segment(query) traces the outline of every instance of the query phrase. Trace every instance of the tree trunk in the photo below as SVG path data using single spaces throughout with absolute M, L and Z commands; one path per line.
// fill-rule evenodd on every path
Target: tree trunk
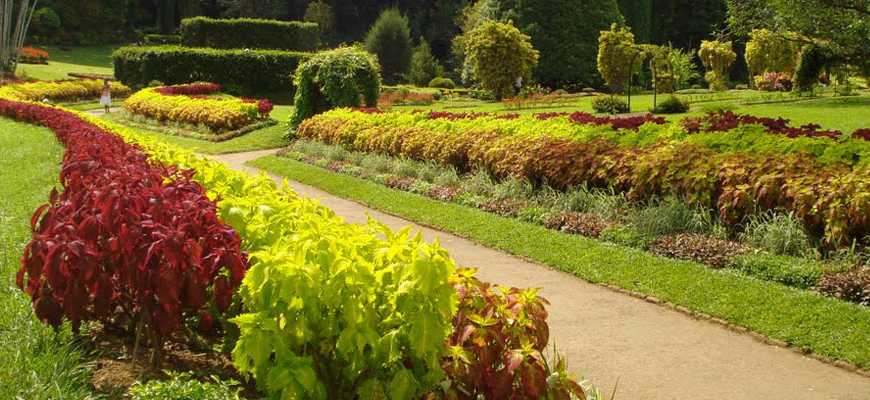
M 17 66 L 19 49 L 23 46 L 29 26 L 37 1 L 23 0 L 18 1 L 17 8 L 14 0 L 0 0 L 0 42 L 0 77 L 14 74 Z M 13 15 L 17 11 L 17 14 Z

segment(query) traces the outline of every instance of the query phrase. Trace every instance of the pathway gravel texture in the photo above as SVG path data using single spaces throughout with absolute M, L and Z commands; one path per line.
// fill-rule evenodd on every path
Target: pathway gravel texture
M 551 342 L 567 360 L 572 372 L 591 381 L 609 397 L 616 386 L 616 399 L 640 400 L 665 399 L 705 400 L 742 399 L 813 399 L 870 400 L 870 378 L 835 367 L 783 348 L 764 344 L 749 336 L 733 332 L 717 324 L 693 319 L 684 314 L 589 283 L 570 275 L 477 244 L 454 235 L 424 227 L 335 196 L 306 185 L 290 182 L 291 187 L 302 195 L 315 198 L 351 223 L 364 223 L 368 215 L 395 229 L 410 226 L 421 231 L 427 240 L 438 238 L 460 265 L 478 267 L 480 279 L 503 285 L 541 288 L 540 294 L 549 300 Z M 260 172 L 244 163 L 277 152 L 269 150 L 211 157 L 235 169 L 255 174 Z

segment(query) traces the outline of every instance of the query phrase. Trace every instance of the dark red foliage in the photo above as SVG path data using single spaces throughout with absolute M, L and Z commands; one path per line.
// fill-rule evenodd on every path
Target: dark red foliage
M 442 111 L 430 111 L 428 114 L 428 119 L 444 119 L 452 121 L 466 119 L 474 119 L 488 117 L 493 117 L 497 119 L 510 120 L 519 118 L 519 114 L 515 113 L 500 113 L 502 114 L 483 112 L 461 112 L 457 113 Z
M 535 114 L 535 117 L 539 120 L 547 120 L 559 117 L 571 115 L 567 112 L 546 112 L 544 113 L 539 113 Z
M 639 127 L 645 124 L 650 123 L 661 125 L 666 123 L 665 117 L 658 117 L 648 113 L 643 115 L 622 117 L 620 116 L 597 116 L 583 112 L 576 112 L 570 115 L 569 119 L 573 122 L 581 124 L 588 124 L 600 126 L 605 125 L 610 125 L 614 130 L 627 129 L 637 131 Z
M 666 257 L 694 261 L 717 268 L 726 267 L 732 258 L 748 252 L 749 248 L 742 244 L 699 234 L 679 234 L 677 235 L 663 237 L 651 245 L 650 250 L 655 253 Z
M 243 101 L 247 103 L 252 103 L 256 102 L 258 107 L 258 112 L 262 118 L 268 117 L 274 108 L 273 104 L 270 100 L 266 99 L 260 99 L 242 98 Z
M 31 219 L 33 238 L 25 248 L 16 282 L 32 299 L 37 316 L 55 327 L 67 318 L 76 327 L 84 320 L 98 320 L 108 324 L 131 328 L 141 321 L 159 341 L 175 332 L 187 316 L 196 316 L 214 304 L 219 312 L 225 311 L 246 270 L 246 257 L 240 250 L 240 236 L 218 219 L 215 203 L 208 198 L 203 187 L 191 179 L 195 172 L 151 162 L 140 149 L 69 112 L 46 106 L 0 100 L 0 115 L 51 128 L 66 148 L 60 180 L 64 191 L 51 193 L 49 203 L 38 208 Z
M 870 140 L 870 128 L 863 128 L 857 130 L 853 132 L 852 137 L 855 138 L 859 139 Z
M 870 306 L 870 266 L 863 266 L 850 271 L 837 273 L 825 273 L 819 281 L 817 288 L 820 292 L 848 301 Z
M 589 237 L 596 237 L 600 236 L 601 232 L 613 225 L 613 224 L 594 214 L 569 212 L 560 214 L 546 221 L 545 226 L 551 229 L 559 230 L 566 233 L 574 234 L 578 234 Z
M 193 84 L 171 86 L 161 87 L 154 90 L 164 95 L 178 95 L 191 96 L 212 94 L 220 91 L 222 88 L 220 84 L 214 83 L 193 83 Z
M 799 127 L 790 127 L 788 119 L 759 117 L 737 114 L 731 111 L 723 111 L 719 112 L 712 112 L 703 117 L 687 118 L 683 120 L 683 125 L 688 133 L 711 132 L 725 132 L 744 125 L 762 125 L 767 133 L 783 135 L 791 138 L 804 137 L 822 137 L 836 139 L 842 136 L 842 132 L 835 130 L 820 130 L 821 126 L 816 124 L 809 124 Z

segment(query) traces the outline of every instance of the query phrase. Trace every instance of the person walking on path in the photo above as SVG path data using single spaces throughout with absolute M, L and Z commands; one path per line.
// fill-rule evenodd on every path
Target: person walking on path
M 110 85 L 108 80 L 104 80 L 104 83 L 100 99 L 100 103 L 105 109 L 105 113 L 110 113 L 111 101 L 111 96 Z

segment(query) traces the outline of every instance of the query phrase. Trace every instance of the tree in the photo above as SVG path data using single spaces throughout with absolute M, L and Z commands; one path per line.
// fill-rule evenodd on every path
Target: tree
M 745 57 L 750 74 L 750 77 L 766 72 L 783 72 L 790 75 L 794 73 L 797 58 L 799 51 L 798 43 L 787 39 L 783 36 L 772 32 L 766 29 L 755 29 L 750 34 L 751 38 L 746 47 Z
M 432 53 L 429 44 L 422 38 L 420 38 L 419 44 L 414 50 L 411 60 L 409 71 L 407 75 L 406 80 L 418 86 L 427 86 L 431 80 L 443 74 L 443 68 L 439 63 Z
M 383 12 L 367 34 L 365 42 L 367 51 L 377 56 L 381 65 L 384 81 L 390 84 L 398 83 L 407 71 L 410 63 L 412 48 L 407 18 L 396 8 L 390 8 Z
M 18 52 L 24 43 L 31 19 L 35 9 L 37 1 L 19 0 L 16 5 L 15 0 L 0 0 L 0 11 L 2 11 L 2 15 L 0 15 L 0 78 L 7 75 L 14 75 L 17 66 L 18 58 Z
M 870 14 L 870 3 L 866 0 L 728 0 L 729 27 L 736 34 L 748 34 L 754 29 L 765 28 L 789 40 L 800 42 L 801 46 L 812 44 L 822 47 L 838 62 L 864 68 L 870 68 Z
M 611 89 L 611 93 L 622 92 L 630 82 L 633 75 L 639 72 L 642 61 L 642 52 L 635 44 L 634 36 L 628 28 L 613 24 L 609 30 L 600 31 L 597 61 L 597 68 L 605 82 Z
M 465 51 L 472 73 L 485 89 L 492 91 L 498 99 L 513 95 L 518 82 L 528 82 L 539 58 L 539 52 L 532 46 L 530 37 L 524 34 L 512 25 L 493 21 L 486 21 L 468 34 Z
M 654 0 L 651 21 L 651 44 L 672 44 L 674 48 L 689 49 L 698 49 L 702 40 L 710 38 L 712 32 L 724 24 L 727 18 L 727 10 L 723 0 Z
M 736 54 L 732 49 L 732 42 L 708 41 L 704 40 L 701 45 L 698 54 L 707 71 L 705 77 L 709 84 L 711 90 L 718 91 L 727 90 L 727 75 L 728 69 L 737 58 Z
M 231 17 L 235 18 L 240 17 L 271 19 L 281 19 L 286 18 L 289 13 L 286 0 L 219 0 L 218 3 L 223 9 L 222 15 L 226 17 Z
M 653 6 L 654 0 L 618 0 L 619 8 L 627 23 L 631 30 L 634 34 L 638 42 L 643 43 L 651 43 L 651 35 Z
M 534 48 L 540 51 L 541 57 L 535 73 L 536 79 L 545 85 L 552 87 L 572 87 L 595 86 L 599 82 L 595 60 L 597 49 L 599 32 L 608 29 L 612 24 L 623 20 L 615 0 L 500 0 L 503 18 L 514 21 L 518 28 L 531 37 Z
M 317 23 L 320 29 L 321 37 L 325 42 L 329 43 L 335 26 L 335 19 L 334 14 L 330 5 L 324 1 L 320 0 L 315 0 L 307 5 L 304 17 L 304 21 Z

